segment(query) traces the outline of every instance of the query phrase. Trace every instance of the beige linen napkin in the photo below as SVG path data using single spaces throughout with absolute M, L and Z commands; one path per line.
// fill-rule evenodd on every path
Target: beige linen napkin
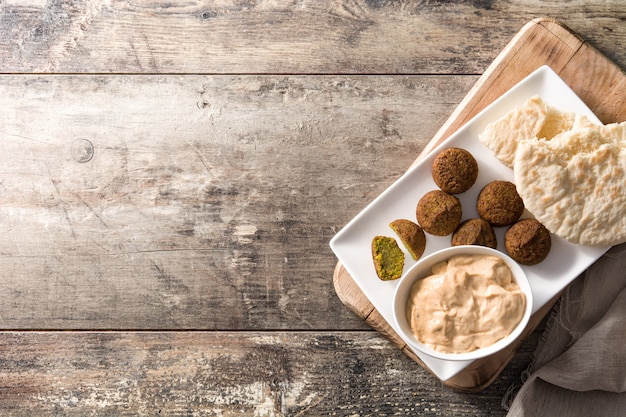
M 549 321 L 535 355 L 535 360 L 530 369 L 530 374 L 513 400 L 507 417 L 536 416 L 626 416 L 626 243 L 612 248 L 567 288 Z

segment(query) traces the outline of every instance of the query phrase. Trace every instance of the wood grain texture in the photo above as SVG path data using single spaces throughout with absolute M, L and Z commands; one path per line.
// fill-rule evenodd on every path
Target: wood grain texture
M 568 2 L 566 7 L 559 1 L 415 1 L 342 0 L 327 2 L 308 0 L 187 2 L 177 3 L 148 0 L 133 1 L 103 0 L 48 2 L 37 0 L 8 0 L 0 4 L 0 72 L 213 73 L 352 73 L 400 73 L 481 74 L 524 23 L 536 17 L 553 16 L 563 21 L 622 66 L 626 66 L 626 50 L 623 46 L 626 13 L 622 0 Z
M 491 64 L 423 151 L 426 154 L 510 88 L 541 65 L 549 65 L 576 93 L 596 114 L 603 123 L 622 122 L 626 117 L 626 105 L 623 95 L 623 89 L 626 78 L 623 69 L 562 23 L 551 19 L 540 18 L 532 21 L 525 25 Z
M 0 413 L 4 416 L 29 416 L 38 415 L 73 416 L 104 415 L 109 416 L 323 416 L 383 416 L 400 415 L 492 416 L 505 415 L 501 405 L 503 392 L 517 381 L 524 367 L 512 367 L 489 389 L 471 396 L 444 389 L 440 382 L 407 358 L 390 343 L 373 332 L 237 332 L 94 332 L 5 332 L 0 339 L 1 364 Z M 533 343 L 522 349 L 520 364 L 531 361 Z
M 489 388 L 471 396 L 451 390 L 410 359 L 348 309 L 336 295 L 331 280 L 335 262 L 327 243 L 333 234 L 408 168 L 492 61 L 524 24 L 538 16 L 556 16 L 588 41 L 575 58 L 583 60 L 587 45 L 599 49 L 624 69 L 626 63 L 623 1 L 510 1 L 232 0 L 179 2 L 103 0 L 1 0 L 0 9 L 0 89 L 0 329 L 0 416 L 219 416 L 377 416 L 394 415 L 505 416 L 501 401 L 531 360 L 538 333 L 534 333 Z M 371 326 L 383 333 L 387 329 L 369 309 Z
M 7 329 L 320 329 L 352 328 L 356 321 L 335 296 L 331 279 L 335 261 L 327 242 L 350 217 L 385 188 L 405 170 L 471 84 L 473 77 L 273 76 L 4 76 L 0 77 L 0 190 L 0 215 L 4 238 L 0 243 L 0 275 L 6 291 L 0 293 L 0 327 Z M 85 140 L 93 145 L 93 157 L 83 163 Z

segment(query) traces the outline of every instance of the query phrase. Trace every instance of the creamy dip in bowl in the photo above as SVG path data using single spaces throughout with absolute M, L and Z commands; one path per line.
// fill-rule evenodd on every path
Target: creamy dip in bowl
M 394 318 L 400 335 L 412 349 L 440 359 L 453 360 L 473 360 L 490 355 L 502 349 L 518 338 L 527 325 L 532 311 L 532 292 L 527 278 L 521 266 L 503 253 L 491 248 L 479 246 L 455 246 L 438 251 L 419 261 L 407 272 L 398 285 L 394 297 Z

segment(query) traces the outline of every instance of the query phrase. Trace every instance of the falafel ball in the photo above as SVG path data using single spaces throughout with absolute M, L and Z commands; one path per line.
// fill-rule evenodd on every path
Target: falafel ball
M 497 239 L 493 228 L 486 220 L 479 218 L 465 220 L 454 232 L 451 241 L 452 246 L 467 245 L 473 245 L 486 246 L 495 249 L 497 245 Z
M 478 174 L 478 166 L 477 162 L 471 153 L 464 149 L 452 147 L 445 149 L 438 154 L 433 161 L 431 169 L 432 176 L 434 181 L 437 185 L 442 190 L 451 194 L 459 194 L 468 190 L 476 181 Z
M 549 254 L 551 247 L 551 237 L 549 231 L 536 219 L 529 218 L 523 219 L 517 222 L 510 227 L 505 234 L 505 248 L 509 255 L 517 262 L 524 265 L 534 265 L 543 261 Z
M 423 229 L 427 233 L 438 236 L 445 236 L 450 234 L 459 226 L 462 215 L 462 209 L 460 201 L 455 196 L 440 190 L 434 190 L 427 193 L 419 200 L 416 210 L 416 216 L 419 224 Z
M 506 226 L 514 223 L 522 216 L 524 209 L 524 204 L 522 199 L 519 195 L 514 184 L 508 181 L 500 181 L 492 181 L 482 189 L 477 199 L 477 209 L 479 216 L 494 226 Z

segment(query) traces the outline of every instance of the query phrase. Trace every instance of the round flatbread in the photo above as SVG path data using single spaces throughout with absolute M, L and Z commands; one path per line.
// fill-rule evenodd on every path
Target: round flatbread
M 520 141 L 526 139 L 545 139 L 549 140 L 561 133 L 569 130 L 595 126 L 586 116 L 567 112 L 563 112 L 549 105 L 538 96 L 533 96 L 522 105 L 514 109 L 499 119 L 489 124 L 479 136 L 480 142 L 487 146 L 504 165 L 512 169 L 517 147 Z
M 625 123 L 570 130 L 557 135 L 550 140 L 523 140 L 518 144 L 513 164 L 515 183 L 527 209 L 552 233 L 574 243 L 593 246 L 610 246 L 626 241 L 626 121 Z

